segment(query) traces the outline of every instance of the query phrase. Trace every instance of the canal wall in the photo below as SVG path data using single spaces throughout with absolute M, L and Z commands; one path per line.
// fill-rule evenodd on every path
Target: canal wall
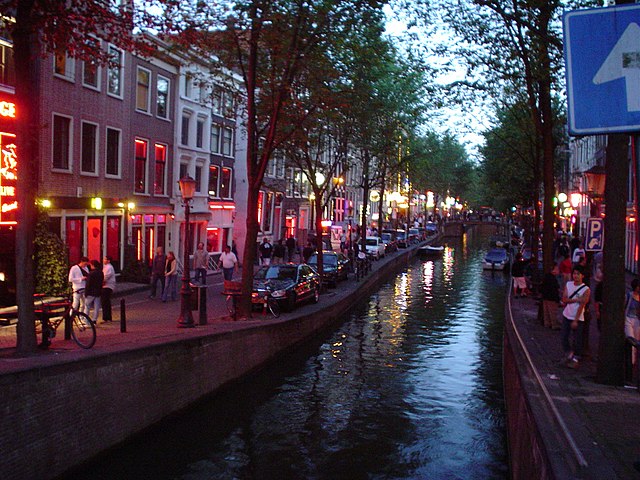
M 345 320 L 345 314 L 355 303 L 369 295 L 395 271 L 406 266 L 416 249 L 412 248 L 379 263 L 379 268 L 358 283 L 352 282 L 342 287 L 350 290 L 347 295 L 323 296 L 319 304 L 307 307 L 293 318 L 284 319 L 240 321 L 229 331 L 128 349 L 0 375 L 1 408 L 0 425 L 0 477 L 4 480 L 44 479 L 53 478 L 104 451 L 167 416 L 177 412 L 228 383 L 262 367 L 295 346 Z

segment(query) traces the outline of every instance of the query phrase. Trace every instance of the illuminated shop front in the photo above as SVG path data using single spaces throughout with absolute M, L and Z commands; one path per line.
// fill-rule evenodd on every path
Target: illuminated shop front
M 99 260 L 106 255 L 110 256 L 115 269 L 119 273 L 125 265 L 125 244 L 131 245 L 132 259 L 150 262 L 157 246 L 165 247 L 167 214 L 164 207 L 161 213 L 143 213 L 132 203 L 124 202 L 119 199 L 106 199 L 86 198 L 52 197 L 47 199 L 50 205 L 49 216 L 51 220 L 51 228 L 63 241 L 68 250 L 70 264 L 76 262 L 83 256 L 93 259 Z M 144 211 L 154 211 L 151 207 Z
M 0 98 L 0 231 L 0 306 L 14 305 L 15 301 L 15 290 L 16 286 L 15 273 L 15 236 L 18 208 L 16 186 L 18 171 L 18 158 L 15 140 L 15 128 L 14 121 L 16 117 L 16 111 L 15 104 L 5 99 Z

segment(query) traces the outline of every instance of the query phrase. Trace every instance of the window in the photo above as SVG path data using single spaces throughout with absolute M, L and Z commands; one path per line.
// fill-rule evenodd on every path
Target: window
M 109 46 L 109 60 L 107 76 L 108 88 L 107 86 L 108 93 L 115 96 L 122 97 L 122 80 L 123 58 L 123 51 L 113 46 Z
M 150 108 L 150 90 L 151 72 L 148 70 L 138 66 L 137 71 L 136 96 L 136 110 L 144 112 L 149 112 Z
M 209 177 L 208 196 L 212 198 L 218 197 L 218 186 L 220 171 L 220 167 L 216 165 L 210 165 L 209 170 Z
M 203 146 L 204 128 L 205 120 L 200 118 L 197 119 L 196 130 L 196 147 L 198 148 L 202 148 Z
M 107 176 L 120 176 L 120 161 L 121 139 L 121 131 L 111 128 L 107 128 L 106 133 L 106 163 L 105 172 Z
M 12 46 L 1 42 L 0 45 L 0 83 L 11 86 L 15 86 L 15 70 L 13 50 Z
M 191 98 L 193 85 L 193 80 L 192 76 L 187 74 L 184 78 L 184 85 L 183 96 L 187 98 Z
M 84 60 L 83 63 L 82 79 L 83 85 L 94 89 L 99 90 L 100 86 L 100 68 L 98 64 L 95 60 Z M 89 36 L 88 42 L 97 49 L 100 45 L 100 40 L 90 37 Z
M 189 129 L 190 115 L 185 113 L 184 112 L 182 116 L 181 133 L 181 144 L 184 145 L 188 145 L 189 141 Z
M 66 50 L 63 48 L 57 48 L 54 55 L 54 71 L 55 75 L 62 77 L 73 82 L 75 73 L 75 64 L 74 59 L 68 56 Z
M 157 80 L 157 88 L 156 109 L 156 113 L 158 117 L 168 119 L 169 117 L 169 79 L 158 75 Z
M 165 176 L 167 160 L 167 146 L 162 144 L 155 144 L 155 163 L 154 194 L 159 195 L 165 195 Z
M 53 162 L 52 164 L 54 169 L 70 170 L 71 135 L 71 119 L 57 115 L 54 115 L 53 124 Z
M 188 176 L 188 164 L 184 163 L 182 163 L 180 164 L 179 175 L 179 180 Z
M 231 168 L 222 167 L 221 171 L 220 194 L 220 198 L 231 198 L 231 177 L 232 172 Z
M 234 99 L 232 93 L 226 90 L 223 94 L 223 102 L 224 108 L 223 115 L 228 118 L 233 118 L 234 110 Z
M 221 126 L 216 124 L 212 124 L 211 131 L 211 153 L 220 153 L 220 142 L 221 130 Z
M 226 156 L 231 156 L 233 152 L 232 150 L 233 134 L 233 129 L 226 127 L 223 128 L 222 147 L 222 154 Z
M 195 172 L 195 178 L 196 186 L 195 191 L 198 193 L 202 192 L 202 173 L 203 167 L 200 165 L 196 165 Z
M 212 108 L 214 113 L 220 115 L 222 114 L 222 100 L 223 92 L 219 86 L 214 86 L 212 93 Z
M 146 173 L 148 153 L 148 141 L 136 138 L 135 141 L 135 154 L 134 191 L 136 193 L 146 193 Z
M 82 122 L 81 127 L 81 172 L 84 173 L 97 174 L 97 125 L 89 123 Z

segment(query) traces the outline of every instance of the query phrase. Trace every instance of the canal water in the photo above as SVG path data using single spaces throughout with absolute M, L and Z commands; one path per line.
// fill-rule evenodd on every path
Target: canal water
M 491 479 L 508 478 L 501 368 L 501 348 L 506 277 L 501 273 L 483 272 L 481 262 L 486 249 L 486 239 L 466 237 L 461 241 L 448 245 L 441 258 L 424 261 L 416 259 L 346 316 L 343 324 L 327 337 L 319 338 L 256 375 L 250 377 L 149 429 L 66 479 L 355 479 Z

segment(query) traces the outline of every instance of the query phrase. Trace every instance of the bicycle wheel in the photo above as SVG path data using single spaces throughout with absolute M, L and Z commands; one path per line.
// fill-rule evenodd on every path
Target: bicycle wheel
M 228 295 L 226 299 L 226 306 L 228 311 L 230 315 L 234 315 L 235 313 L 235 300 L 233 296 L 232 295 Z
M 74 312 L 71 314 L 72 328 L 72 337 L 79 347 L 86 349 L 90 349 L 95 343 L 96 339 L 96 332 L 94 323 L 91 320 L 89 316 L 81 312 Z
M 274 299 L 268 299 L 267 304 L 267 308 L 269 312 L 274 316 L 272 317 L 278 318 L 280 315 L 281 310 L 278 301 Z

